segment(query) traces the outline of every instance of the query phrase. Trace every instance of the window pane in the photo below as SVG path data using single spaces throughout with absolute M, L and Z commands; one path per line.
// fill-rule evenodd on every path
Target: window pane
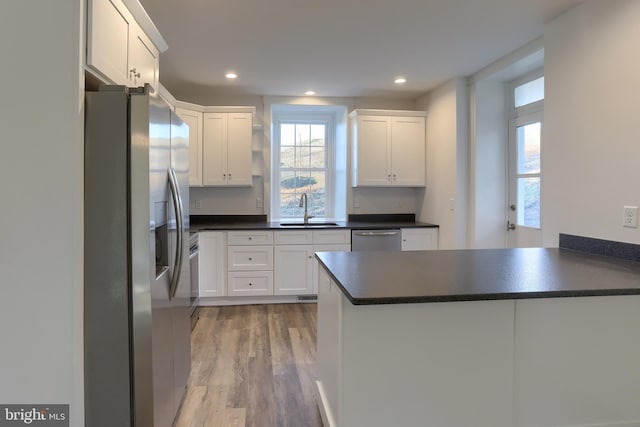
M 287 145 L 291 146 L 295 144 L 295 124 L 281 124 L 280 129 L 280 137 L 281 141 L 280 142 L 282 146 Z
M 320 146 L 318 145 L 325 146 L 325 125 L 312 125 L 310 130 L 311 134 L 311 138 L 310 145 Z
M 304 210 L 298 206 L 298 198 L 295 193 L 281 193 L 280 217 L 297 217 L 303 215 Z
M 544 77 L 540 77 L 540 78 L 519 86 L 514 89 L 514 94 L 515 108 L 533 103 L 544 99 Z
M 295 165 L 295 147 L 289 146 L 281 146 L 280 159 L 280 168 L 293 168 Z
M 518 178 L 518 203 L 520 208 L 518 210 L 518 225 L 536 228 L 540 228 L 540 180 L 539 176 L 534 178 Z
M 522 126 L 517 127 L 517 145 L 518 167 L 518 174 L 536 173 L 540 173 L 540 152 L 541 130 L 541 122 L 537 122 Z
M 310 139 L 310 125 L 306 124 L 297 124 L 296 127 L 296 145 L 309 145 Z
M 323 147 L 312 147 L 310 150 L 310 168 L 325 168 L 326 163 L 325 148 Z
M 313 192 L 308 194 L 308 210 L 311 215 L 318 217 L 326 217 L 326 194 L 318 192 Z
M 325 193 L 325 188 L 326 172 L 310 172 L 310 179 L 308 191 L 311 192 L 316 192 Z
M 296 147 L 296 168 L 310 168 L 310 148 L 307 146 L 303 146 L 301 147 Z

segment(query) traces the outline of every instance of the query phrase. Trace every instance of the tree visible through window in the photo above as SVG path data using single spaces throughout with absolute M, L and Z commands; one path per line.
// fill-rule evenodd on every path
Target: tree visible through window
M 281 218 L 302 217 L 304 210 L 299 204 L 300 198 L 303 193 L 307 193 L 309 214 L 318 217 L 327 217 L 327 188 L 328 168 L 327 123 L 299 122 L 280 122 L 278 131 L 279 139 L 279 174 L 275 174 L 279 181 L 279 213 Z

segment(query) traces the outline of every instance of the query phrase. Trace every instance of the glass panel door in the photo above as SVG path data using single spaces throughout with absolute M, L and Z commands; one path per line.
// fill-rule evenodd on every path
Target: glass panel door
M 541 159 L 542 137 L 542 111 L 517 118 L 510 128 L 512 129 L 509 146 L 509 221 L 508 226 L 510 247 L 521 247 L 540 246 L 542 242 L 541 229 Z

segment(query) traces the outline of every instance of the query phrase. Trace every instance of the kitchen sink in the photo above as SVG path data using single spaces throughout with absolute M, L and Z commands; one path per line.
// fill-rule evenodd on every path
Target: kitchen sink
M 280 223 L 280 226 L 287 227 L 304 227 L 308 226 L 315 227 L 322 227 L 337 226 L 338 224 L 334 222 L 311 222 L 306 224 L 299 222 L 295 222 L 297 223 Z

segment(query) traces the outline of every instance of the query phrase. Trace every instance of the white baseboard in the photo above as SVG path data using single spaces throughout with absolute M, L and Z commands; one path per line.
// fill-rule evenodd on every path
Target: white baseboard
M 318 394 L 318 406 L 321 416 L 324 427 L 336 427 L 337 425 L 333 419 L 331 412 L 327 410 L 328 404 L 325 392 L 321 381 L 317 380 L 316 383 Z
M 269 304 L 294 303 L 316 303 L 318 300 L 306 300 L 308 299 L 299 300 L 297 296 L 276 296 L 254 297 L 246 297 L 242 296 L 240 297 L 218 297 L 200 298 L 198 304 L 200 307 L 207 306 L 217 306 L 240 305 Z

